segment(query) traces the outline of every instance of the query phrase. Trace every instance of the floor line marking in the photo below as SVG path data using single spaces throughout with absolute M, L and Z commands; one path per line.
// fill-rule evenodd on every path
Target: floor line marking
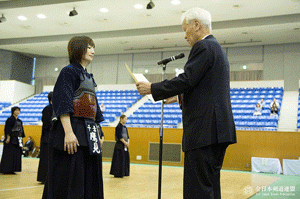
M 18 188 L 6 189 L 0 189 L 0 191 L 7 191 L 14 190 L 27 189 L 39 187 L 43 187 L 45 185 L 41 185 L 37 186 L 25 187 Z

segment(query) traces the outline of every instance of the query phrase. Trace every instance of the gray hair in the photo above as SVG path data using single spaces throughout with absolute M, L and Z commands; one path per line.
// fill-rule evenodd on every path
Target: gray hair
M 188 25 L 192 20 L 198 19 L 196 20 L 198 20 L 203 24 L 207 26 L 210 30 L 212 30 L 211 23 L 211 14 L 207 11 L 203 9 L 196 7 L 197 8 L 192 8 L 183 13 L 181 19 L 182 24 L 185 20 Z

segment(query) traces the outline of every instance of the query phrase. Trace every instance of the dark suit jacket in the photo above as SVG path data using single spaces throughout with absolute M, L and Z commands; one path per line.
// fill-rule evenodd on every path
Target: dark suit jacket
M 192 48 L 189 55 L 188 60 L 184 67 L 184 72 L 177 77 L 157 83 L 151 84 L 151 90 L 154 100 L 160 100 L 174 96 L 183 93 L 182 111 L 183 117 L 183 139 L 182 146 L 184 152 L 210 145 L 218 143 L 236 143 L 236 132 L 233 117 L 230 96 L 230 71 L 227 56 L 215 38 L 211 34 L 209 36 L 195 44 Z
M 29 150 L 30 151 L 33 149 L 34 145 L 34 143 L 30 140 L 31 141 L 27 141 L 24 146 L 25 148 L 26 146 Z

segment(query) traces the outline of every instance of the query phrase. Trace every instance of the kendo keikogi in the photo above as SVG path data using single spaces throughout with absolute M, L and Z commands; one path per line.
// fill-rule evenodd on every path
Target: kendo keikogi
M 3 152 L 0 167 L 0 173 L 11 174 L 15 172 L 19 172 L 21 171 L 22 157 L 22 149 L 23 145 L 22 138 L 25 137 L 24 131 L 23 128 L 22 121 L 14 116 L 15 109 L 16 110 L 21 108 L 17 107 L 12 107 L 11 111 L 12 115 L 6 120 L 5 127 L 4 132 L 5 130 L 5 136 Z M 6 142 L 9 136 L 10 137 L 9 142 L 10 143 L 6 143 Z
M 63 195 L 67 198 L 103 198 L 102 158 L 100 142 L 100 133 L 102 133 L 99 123 L 104 121 L 96 96 L 95 87 L 97 86 L 93 78 L 92 74 L 87 73 L 79 63 L 75 62 L 63 68 L 58 78 L 54 88 L 52 101 L 53 105 L 53 109 L 57 119 L 53 124 L 50 134 L 50 151 L 48 175 L 45 184 L 43 198 L 57 198 Z M 69 113 L 71 122 L 72 129 L 78 141 L 77 153 L 71 154 L 64 150 L 64 141 L 65 133 L 60 118 L 61 114 Z M 66 93 L 66 90 L 71 91 Z
M 80 83 L 78 89 L 74 93 L 73 101 L 74 113 L 70 115 L 70 118 L 73 131 L 77 138 L 80 146 L 88 146 L 89 148 L 90 154 L 98 155 L 101 153 L 100 138 L 102 131 L 99 123 L 105 120 L 104 119 L 100 109 L 97 108 L 98 104 L 96 96 L 95 87 L 97 86 L 93 78 L 92 74 L 87 73 L 81 66 Z M 50 133 L 50 141 L 53 145 L 53 148 L 63 150 L 64 146 L 64 134 L 58 133 L 55 131 L 64 131 L 58 114 L 58 120 L 53 123 L 53 129 Z M 53 95 L 53 104 L 54 114 L 57 115 L 55 112 L 55 102 L 57 99 Z M 77 64 L 76 62 L 71 65 Z M 65 96 L 59 96 L 62 98 Z
M 96 155 L 101 153 L 101 149 L 100 138 L 101 137 L 100 130 L 100 126 L 97 124 L 95 122 L 97 110 L 97 105 L 95 87 L 97 86 L 94 81 L 92 75 L 90 79 L 86 76 L 86 72 L 81 75 L 81 83 L 79 87 L 75 92 L 75 94 L 73 102 L 74 109 L 74 113 L 72 117 L 84 118 L 85 122 L 86 132 L 89 149 L 91 155 Z

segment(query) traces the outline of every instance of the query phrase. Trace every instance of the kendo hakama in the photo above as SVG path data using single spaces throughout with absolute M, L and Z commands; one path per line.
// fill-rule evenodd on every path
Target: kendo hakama
M 40 145 L 39 164 L 37 177 L 37 181 L 44 183 L 46 181 L 46 177 L 48 172 L 48 167 L 49 147 L 49 136 L 50 130 L 52 126 L 52 121 L 53 109 L 51 104 L 49 104 L 43 109 L 42 114 L 42 120 L 43 124 L 42 129 L 41 143 Z
M 78 112 L 78 108 L 83 108 L 77 100 L 73 105 L 74 96 L 81 96 L 80 92 L 85 90 L 84 85 L 86 80 L 94 82 L 92 75 L 87 73 L 79 63 L 73 63 L 62 69 L 54 88 L 52 101 L 53 103 L 53 108 L 58 120 L 54 122 L 50 134 L 50 149 L 48 175 L 45 184 L 43 198 L 54 199 L 62 198 L 71 199 L 88 199 L 86 198 L 100 199 L 104 198 L 103 191 L 102 162 L 102 154 L 99 153 L 91 155 L 91 140 L 88 140 L 87 123 L 92 124 L 99 123 L 104 120 L 97 101 L 97 97 L 93 98 L 95 101 L 95 121 L 90 119 L 86 119 L 83 117 L 77 117 Z M 64 150 L 64 130 L 60 120 L 60 116 L 65 113 L 69 113 L 71 117 L 71 124 L 73 131 L 76 136 L 80 146 L 77 147 L 77 152 L 73 154 L 68 154 L 68 152 Z M 82 110 L 82 114 L 89 112 Z
M 3 152 L 1 161 L 0 166 L 0 173 L 8 174 L 12 174 L 15 172 L 21 172 L 22 168 L 22 138 L 25 137 L 25 136 L 21 119 L 16 119 L 13 115 L 7 119 L 5 125 L 5 136 Z M 10 141 L 7 145 L 6 143 L 7 135 L 10 135 Z
M 116 128 L 115 135 L 117 141 L 116 142 L 114 149 L 112 161 L 111 166 L 110 174 L 113 175 L 115 176 L 113 177 L 118 177 L 129 176 L 130 172 L 130 162 L 129 153 L 127 148 L 125 148 L 125 145 L 119 140 L 123 138 L 126 142 L 129 139 L 127 127 L 123 125 L 120 123 L 119 123 Z

